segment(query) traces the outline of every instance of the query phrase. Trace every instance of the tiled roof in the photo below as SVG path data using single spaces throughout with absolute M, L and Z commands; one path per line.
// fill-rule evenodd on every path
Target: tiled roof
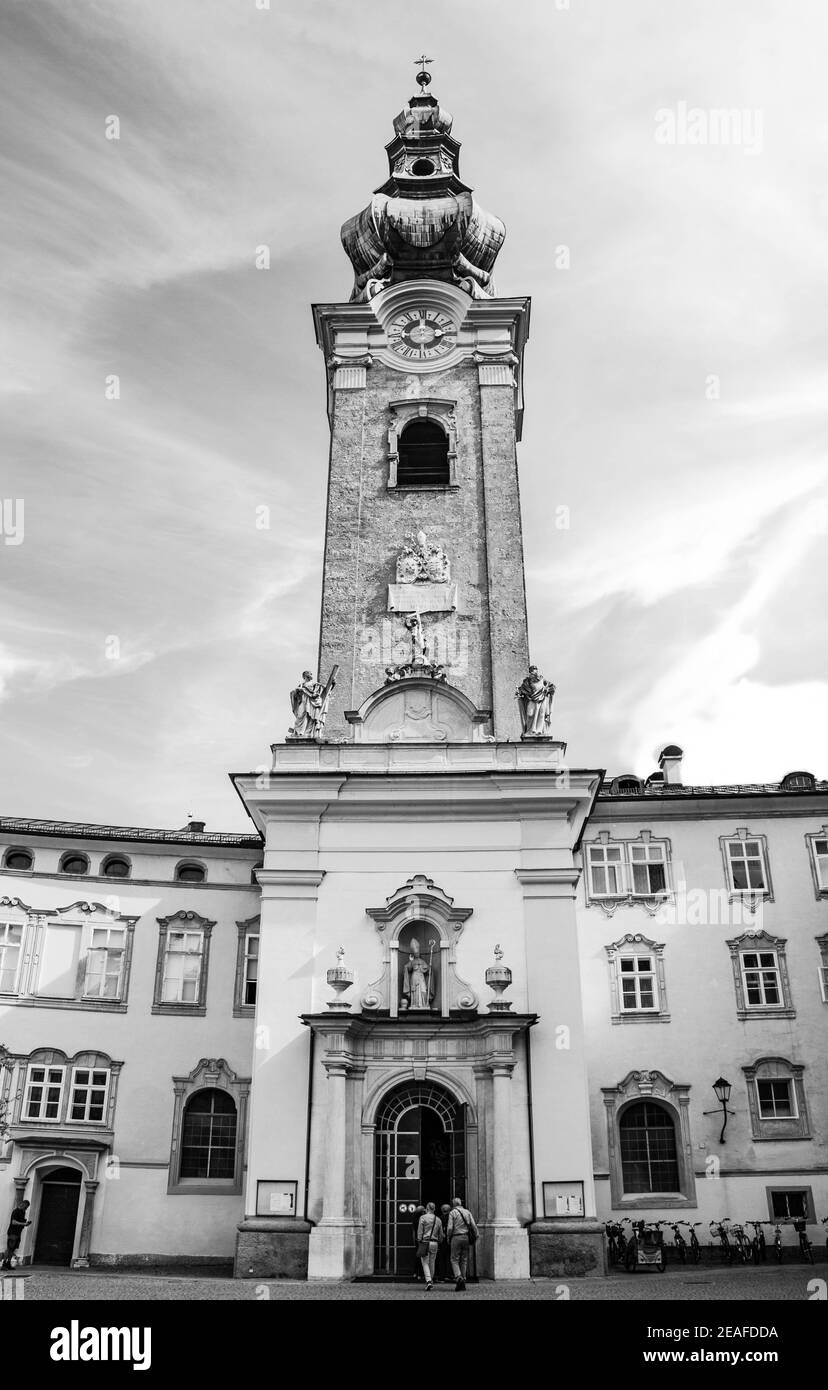
M 128 827 L 74 822 L 39 820 L 10 817 L 0 817 L 0 831 L 9 831 L 19 835 L 29 834 L 91 839 L 191 845 L 233 847 L 257 849 L 261 847 L 261 840 L 259 836 L 201 832 L 182 830 L 177 831 L 137 827 Z
M 599 797 L 626 800 L 642 797 L 664 798 L 681 797 L 719 796 L 723 797 L 743 795 L 783 795 L 787 796 L 812 795 L 816 792 L 828 792 L 828 781 L 817 781 L 813 789 L 792 788 L 787 790 L 779 783 L 766 784 L 759 783 L 723 785 L 699 785 L 665 784 L 659 783 L 643 786 L 641 790 L 636 792 L 611 791 L 610 784 L 612 779 L 608 779 L 608 783 L 600 790 Z

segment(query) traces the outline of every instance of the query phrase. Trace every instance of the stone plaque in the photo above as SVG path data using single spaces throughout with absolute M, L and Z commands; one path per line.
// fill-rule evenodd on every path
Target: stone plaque
M 399 613 L 415 613 L 451 612 L 457 608 L 457 583 L 413 583 L 409 584 L 388 584 L 388 611 Z

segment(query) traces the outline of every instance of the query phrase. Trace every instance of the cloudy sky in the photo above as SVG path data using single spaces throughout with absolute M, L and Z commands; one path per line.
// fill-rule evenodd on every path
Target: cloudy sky
M 568 740 L 572 764 L 648 773 L 664 740 L 684 745 L 688 782 L 772 780 L 797 767 L 828 776 L 826 641 L 828 240 L 828 112 L 824 78 L 828 14 L 822 0 L 514 0 L 391 1 L 249 0 L 8 0 L 2 17 L 0 291 L 3 532 L 0 550 L 0 810 L 5 814 L 179 826 L 191 812 L 216 830 L 248 826 L 225 774 L 261 765 L 290 722 L 287 690 L 316 653 L 327 458 L 324 372 L 311 324 L 310 302 L 348 299 L 351 279 L 338 228 L 384 178 L 392 118 L 413 90 L 414 59 L 424 48 L 433 57 L 434 91 L 454 114 L 464 177 L 509 229 L 497 270 L 500 293 L 533 296 L 521 469 L 532 657 L 558 685 L 555 732 Z M 697 115 L 715 109 L 742 113 L 724 146 Z M 259 245 L 270 246 L 270 270 L 255 267 Z M 271 529 L 256 528 L 260 507 L 270 508 Z M 106 381 L 116 375 L 121 398 L 107 399 Z

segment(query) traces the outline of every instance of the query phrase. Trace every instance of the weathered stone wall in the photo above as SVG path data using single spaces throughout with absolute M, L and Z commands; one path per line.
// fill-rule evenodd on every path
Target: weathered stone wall
M 423 618 L 433 657 L 446 665 L 448 678 L 480 708 L 492 708 L 496 699 L 496 733 L 500 738 L 520 735 L 514 689 L 525 672 L 527 659 L 523 562 L 515 456 L 514 394 L 512 387 L 479 387 L 477 365 L 471 359 L 453 368 L 420 377 L 376 364 L 367 371 L 365 389 L 336 391 L 333 414 L 319 668 L 322 681 L 336 662 L 341 668 L 326 727 L 326 737 L 351 736 L 344 715 L 384 683 L 384 667 L 405 660 L 411 648 L 401 617 L 387 613 L 387 586 L 396 580 L 396 560 L 407 538 L 422 530 L 449 555 L 453 580 L 459 585 L 457 613 Z M 389 401 L 408 397 L 455 399 L 457 424 L 457 485 L 451 489 L 411 490 L 388 488 Z

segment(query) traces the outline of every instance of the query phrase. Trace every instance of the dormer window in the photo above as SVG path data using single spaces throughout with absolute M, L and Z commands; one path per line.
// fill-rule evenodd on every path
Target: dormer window
M 800 771 L 786 774 L 782 781 L 782 789 L 786 791 L 798 790 L 811 791 L 815 790 L 816 780 L 814 774 L 807 772 Z
M 10 871 L 19 872 L 28 872 L 32 870 L 33 866 L 33 856 L 30 851 L 23 849 L 8 849 L 3 862 L 3 868 Z
M 89 861 L 86 855 L 70 852 L 61 858 L 59 872 L 63 874 L 81 876 L 88 874 L 89 870 Z
M 175 873 L 175 879 L 178 882 L 193 883 L 202 883 L 206 881 L 206 871 L 203 865 L 194 862 L 186 861 L 178 864 Z
M 129 861 L 125 858 L 121 856 L 109 856 L 104 862 L 101 869 L 102 876 L 113 878 L 129 878 L 131 869 Z
M 621 795 L 625 795 L 636 796 L 641 795 L 643 790 L 641 780 L 633 775 L 626 775 L 617 777 L 612 786 L 612 790 Z

